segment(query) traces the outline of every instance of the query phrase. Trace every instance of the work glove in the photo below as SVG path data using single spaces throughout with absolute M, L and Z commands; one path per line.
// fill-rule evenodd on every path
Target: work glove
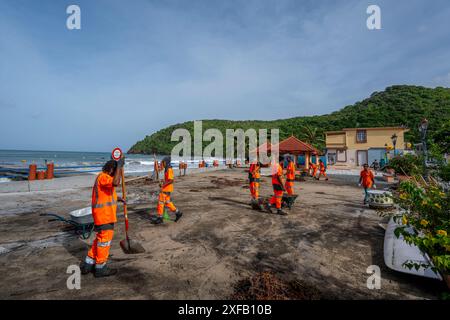
M 374 183 L 373 188 L 376 189 L 377 189 L 377 187 Z
M 358 186 L 361 187 L 361 183 L 358 183 Z

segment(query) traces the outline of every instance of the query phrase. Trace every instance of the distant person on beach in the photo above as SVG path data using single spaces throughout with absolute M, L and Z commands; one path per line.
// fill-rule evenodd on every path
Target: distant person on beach
M 259 197 L 260 174 L 260 172 L 261 164 L 258 160 L 258 162 L 252 162 L 250 165 L 248 177 L 249 179 L 249 183 L 251 195 L 253 201 L 258 201 Z
M 371 187 L 376 188 L 374 175 L 372 171 L 369 168 L 368 164 L 364 164 L 363 169 L 360 173 L 359 184 L 360 187 L 361 185 L 364 189 L 365 195 L 364 200 L 364 204 L 368 204 L 369 197 L 368 192 Z
M 293 195 L 294 193 L 294 188 L 293 190 L 295 178 L 295 170 L 296 172 L 295 164 L 290 155 L 287 158 L 286 173 L 286 177 L 285 188 L 288 195 Z
M 324 163 L 320 158 L 319 160 L 319 174 L 317 178 L 315 179 L 320 180 L 321 175 L 322 176 L 324 176 L 326 181 L 328 181 L 328 178 L 326 172 L 326 167 Z
M 274 194 L 270 200 L 270 205 L 267 205 L 266 208 L 269 212 L 272 212 L 270 206 L 274 206 L 277 210 L 277 214 L 284 215 L 288 214 L 281 209 L 282 203 L 283 193 L 285 190 L 283 179 L 283 171 L 282 167 L 280 163 L 284 160 L 280 156 L 279 162 L 272 163 L 272 183 Z
M 116 213 L 117 211 L 117 201 L 125 203 L 123 199 L 117 196 L 115 189 L 121 182 L 121 176 L 124 164 L 124 157 L 118 161 L 110 160 L 103 166 L 102 171 L 97 177 L 94 184 L 92 194 L 92 213 L 95 227 L 96 237 L 84 261 L 80 267 L 82 274 L 87 274 L 94 271 L 94 277 L 104 277 L 111 276 L 117 273 L 117 269 L 112 269 L 107 266 L 110 248 L 114 233 L 114 225 L 117 221 Z
M 309 162 L 310 172 L 311 172 L 312 170 L 312 174 L 310 173 L 311 177 L 314 177 L 315 178 L 317 174 L 318 166 L 315 164 L 311 162 Z
M 372 162 L 371 167 L 372 168 L 376 171 L 378 171 L 380 169 L 380 165 L 376 159 Z
M 171 194 L 174 189 L 174 175 L 173 170 L 171 164 L 171 157 L 165 157 L 161 162 L 162 169 L 164 169 L 164 180 L 160 184 L 160 190 L 157 207 L 157 216 L 153 223 L 156 224 L 162 224 L 163 220 L 164 208 L 167 207 L 171 212 L 175 212 L 176 217 L 174 221 L 177 222 L 181 218 L 182 214 L 174 205 L 171 200 Z

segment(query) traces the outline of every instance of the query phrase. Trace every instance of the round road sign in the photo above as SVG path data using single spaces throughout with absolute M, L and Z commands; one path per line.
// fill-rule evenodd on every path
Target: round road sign
M 121 159 L 122 155 L 122 151 L 119 147 L 115 148 L 112 152 L 112 158 L 117 161 Z

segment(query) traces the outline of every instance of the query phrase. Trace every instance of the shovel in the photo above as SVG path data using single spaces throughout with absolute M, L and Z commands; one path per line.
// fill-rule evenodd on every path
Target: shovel
M 129 237 L 128 232 L 129 228 L 129 224 L 127 212 L 127 207 L 126 203 L 124 203 L 123 208 L 124 206 L 125 225 L 125 229 L 126 239 L 120 241 L 120 245 L 122 249 L 125 254 L 134 254 L 143 253 L 146 251 L 145 250 L 139 242 L 135 240 L 131 240 Z M 126 192 L 124 174 L 123 167 L 122 170 L 121 174 L 122 192 L 122 197 L 124 201 L 126 202 Z

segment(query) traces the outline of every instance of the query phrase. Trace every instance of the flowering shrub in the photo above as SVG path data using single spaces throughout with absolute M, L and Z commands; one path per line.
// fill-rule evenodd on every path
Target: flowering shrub
M 423 173 L 423 158 L 414 155 L 406 154 L 404 155 L 400 155 L 396 156 L 389 161 L 388 167 L 394 169 L 397 174 L 416 175 Z
M 420 185 L 416 182 L 410 181 L 405 181 L 400 184 L 398 193 L 394 198 L 395 202 L 403 209 L 402 225 L 395 230 L 395 234 L 398 238 L 401 234 L 407 243 L 415 245 L 424 252 L 428 254 L 434 265 L 434 271 L 439 271 L 443 274 L 450 274 L 450 194 L 444 192 L 436 185 Z M 417 263 L 413 261 L 407 261 L 404 266 L 411 268 L 429 267 Z M 415 232 L 408 231 L 408 227 L 413 227 Z

